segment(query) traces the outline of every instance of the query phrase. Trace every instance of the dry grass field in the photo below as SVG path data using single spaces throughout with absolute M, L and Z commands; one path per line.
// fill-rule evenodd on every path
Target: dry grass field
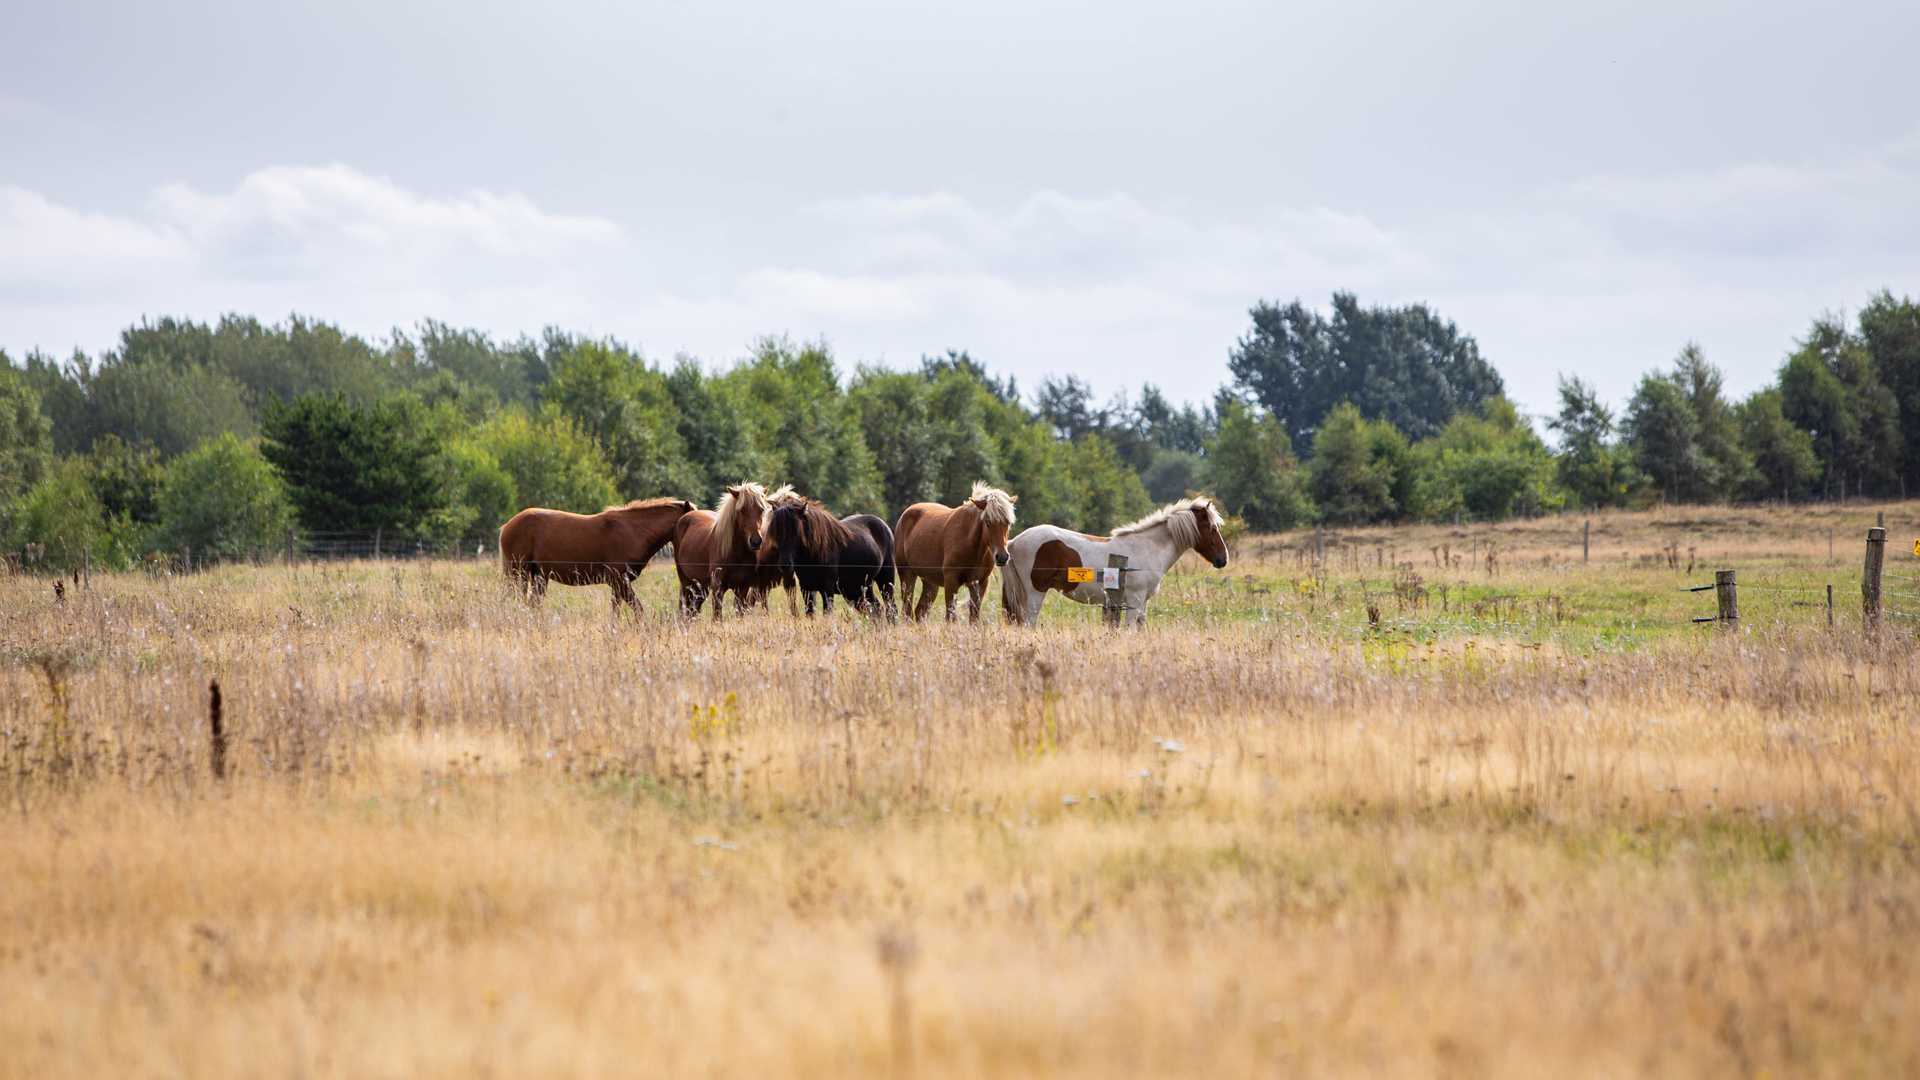
M 1890 523 L 1889 590 L 1918 592 L 1920 503 L 1782 510 L 1679 510 L 1594 518 L 1591 562 L 1580 561 L 1580 520 L 1243 539 L 1224 573 L 1190 560 L 1169 579 L 1145 631 L 1108 633 L 1092 611 L 1050 605 L 1041 629 L 958 626 L 791 620 L 784 608 L 685 627 L 669 616 L 670 566 L 643 577 L 646 617 L 609 621 L 605 591 L 555 589 L 537 612 L 510 596 L 487 563 L 425 562 L 224 568 L 188 577 L 103 576 L 57 603 L 45 579 L 0 579 L 0 1074 L 11 1076 L 618 1075 L 1880 1074 L 1920 1072 L 1920 847 L 1920 664 L 1903 617 L 1869 640 L 1858 618 L 1861 539 L 1877 511 Z M 1712 594 L 1682 592 L 1721 565 L 1740 570 L 1742 623 L 1732 631 L 1688 621 L 1713 612 Z M 222 687 L 227 778 L 211 779 L 207 685 Z

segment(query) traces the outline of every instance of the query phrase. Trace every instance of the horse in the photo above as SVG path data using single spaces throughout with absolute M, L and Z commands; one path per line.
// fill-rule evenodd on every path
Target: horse
M 802 498 L 776 506 L 767 526 L 768 544 L 777 548 L 783 575 L 796 580 L 805 599 L 806 615 L 813 616 L 815 594 L 820 595 L 824 612 L 829 613 L 836 592 L 861 612 L 894 614 L 895 568 L 893 532 L 883 520 L 870 514 L 857 514 L 836 520 L 820 502 Z
M 549 581 L 571 586 L 609 585 L 615 614 L 623 602 L 639 613 L 643 608 L 631 585 L 649 560 L 674 536 L 677 524 L 696 507 L 685 499 L 654 498 L 606 508 L 597 514 L 583 515 L 554 509 L 529 508 L 516 513 L 499 531 L 499 546 L 504 574 L 518 584 L 530 602 L 538 603 Z
M 1008 623 L 1034 624 L 1050 589 L 1082 604 L 1106 604 L 1104 575 L 1110 554 L 1126 555 L 1125 571 L 1117 575 L 1123 608 L 1119 618 L 1133 627 L 1144 623 L 1147 607 L 1167 570 L 1189 550 L 1198 552 L 1219 569 L 1228 564 L 1228 548 L 1220 532 L 1221 517 L 1215 503 L 1205 496 L 1175 502 L 1136 522 L 1114 530 L 1110 537 L 1086 535 L 1049 525 L 1036 526 L 1021 533 L 1010 545 L 1010 561 L 1001 572 L 1003 612 Z M 1070 569 L 1090 568 L 1090 580 L 1074 581 Z
M 955 591 L 964 585 L 969 593 L 969 621 L 977 623 L 984 589 L 995 565 L 1005 566 L 1008 558 L 1007 534 L 1014 521 L 1016 497 L 977 481 L 968 499 L 956 508 L 928 502 L 911 505 L 902 512 L 894 529 L 903 605 L 916 621 L 923 619 L 936 591 L 944 588 L 947 620 L 955 620 Z M 924 585 L 917 604 L 913 601 L 916 582 Z
M 673 533 L 674 557 L 680 583 L 682 612 L 689 618 L 695 617 L 708 597 L 713 600 L 713 618 L 720 620 L 722 595 L 729 590 L 734 591 L 736 612 L 743 613 L 749 602 L 769 587 L 768 569 L 758 555 L 763 546 L 766 520 L 770 508 L 769 497 L 763 485 L 753 482 L 742 482 L 728 487 L 713 511 L 695 509 L 681 518 Z

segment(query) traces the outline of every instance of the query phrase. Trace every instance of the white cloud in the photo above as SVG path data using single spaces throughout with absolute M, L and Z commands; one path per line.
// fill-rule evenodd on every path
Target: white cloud
M 722 363 L 765 332 L 828 338 L 847 362 L 912 362 L 920 353 L 961 346 L 1029 384 L 1045 374 L 1074 370 L 1108 389 L 1152 379 L 1179 396 L 1202 399 L 1226 378 L 1224 360 L 1256 299 L 1324 301 L 1337 288 L 1381 304 L 1427 300 L 1478 338 L 1525 407 L 1549 408 L 1556 372 L 1585 372 L 1617 399 L 1646 368 L 1667 362 L 1685 340 L 1699 339 L 1740 390 L 1764 382 L 1813 314 L 1861 302 L 1872 288 L 1920 289 L 1920 140 L 1909 139 L 1830 163 L 1761 162 L 1666 175 L 1600 175 L 1487 205 L 1439 208 L 1391 222 L 1347 207 L 1278 205 L 1228 218 L 1119 191 L 1079 195 L 1045 189 L 999 205 L 945 190 L 743 208 L 719 245 L 668 219 L 626 221 L 554 212 L 521 195 L 482 190 L 428 195 L 345 166 L 261 168 L 222 193 L 171 185 L 151 194 L 140 213 L 118 216 L 83 211 L 24 188 L 0 188 L 0 327 L 39 337 L 0 344 L 100 347 L 141 315 L 306 312 L 373 334 L 429 315 L 512 335 L 551 323 L 628 338 L 662 357 L 683 350 Z M 644 260 L 627 241 L 629 228 L 650 238 Z

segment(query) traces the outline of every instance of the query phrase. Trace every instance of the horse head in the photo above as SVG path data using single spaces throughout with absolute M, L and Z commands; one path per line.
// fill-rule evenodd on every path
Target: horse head
M 716 528 L 743 538 L 749 551 L 758 551 L 763 542 L 769 505 L 765 490 L 759 483 L 743 482 L 727 488 L 717 513 Z
M 1015 518 L 1014 506 L 1018 497 L 976 481 L 967 503 L 980 515 L 986 547 L 993 555 L 995 564 L 1004 567 L 1009 560 L 1008 535 Z
M 766 528 L 766 536 L 776 549 L 780 567 L 789 573 L 794 570 L 798 552 L 802 543 L 804 507 L 800 502 L 784 501 L 772 509 Z
M 1229 561 L 1228 547 L 1220 530 L 1221 516 L 1211 499 L 1201 498 L 1193 501 L 1190 508 L 1196 525 L 1195 551 L 1210 561 L 1215 568 L 1224 569 Z

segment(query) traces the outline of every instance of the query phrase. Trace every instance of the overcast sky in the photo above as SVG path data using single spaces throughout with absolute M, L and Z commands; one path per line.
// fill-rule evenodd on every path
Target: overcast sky
M 1081 373 L 1102 392 L 1151 380 L 1181 399 L 1208 398 L 1255 299 L 1326 301 L 1339 288 L 1372 303 L 1429 302 L 1476 337 L 1526 411 L 1549 411 L 1557 372 L 1584 372 L 1617 402 L 1640 374 L 1696 339 L 1742 393 L 1765 382 L 1817 312 L 1858 307 L 1872 291 L 1920 292 L 1920 4 L 1606 3 L 1127 3 L 618 3 L 92 3 L 8 4 L 0 21 L 0 348 L 99 351 L 141 316 L 310 313 L 375 337 L 430 316 L 511 336 L 550 324 L 626 339 L 660 361 L 684 351 L 723 364 L 767 332 L 828 340 L 844 363 L 903 363 L 956 346 L 1031 386 L 1047 373 Z

